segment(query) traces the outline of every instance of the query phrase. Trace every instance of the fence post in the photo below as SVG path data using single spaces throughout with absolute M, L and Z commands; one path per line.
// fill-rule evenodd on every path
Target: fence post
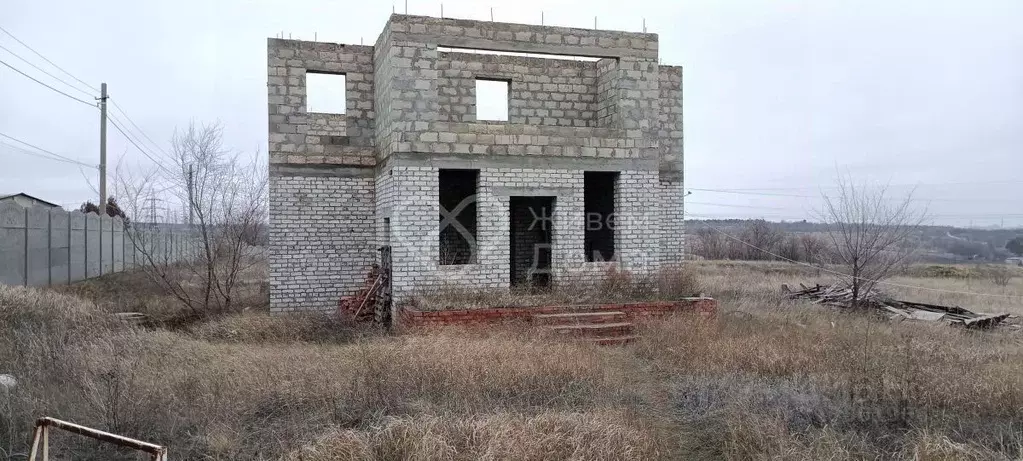
M 29 227 L 28 208 L 26 207 L 24 211 L 24 219 L 23 226 L 24 230 L 23 261 L 23 286 L 28 286 L 29 274 Z
M 48 269 L 48 275 L 47 286 L 52 286 L 53 280 L 53 263 L 52 252 L 53 248 L 52 235 L 52 213 L 48 212 L 47 215 L 47 253 L 48 259 L 47 263 Z
M 128 270 L 129 267 L 134 268 L 134 263 L 132 266 L 128 266 L 127 257 L 127 252 L 125 249 L 126 244 L 129 239 L 127 232 L 128 230 L 125 222 L 122 221 L 122 266 L 124 270 Z
M 83 254 L 83 280 L 88 279 L 89 277 L 88 269 L 89 259 L 89 238 L 88 213 L 84 213 L 85 217 L 83 227 L 83 239 L 84 243 Z
M 68 246 L 67 257 L 67 273 L 68 271 L 67 283 L 69 286 L 72 282 L 72 240 L 73 242 L 72 233 L 72 224 L 73 218 L 71 214 L 69 213 L 67 221 L 68 221 L 67 228 L 68 232 L 67 241 Z
M 103 258 L 104 250 L 103 240 L 104 242 L 103 234 L 104 228 L 103 219 L 104 213 L 98 213 L 99 219 L 99 230 L 98 234 L 99 242 L 99 272 L 98 276 L 102 276 L 104 273 L 103 271 L 104 267 Z

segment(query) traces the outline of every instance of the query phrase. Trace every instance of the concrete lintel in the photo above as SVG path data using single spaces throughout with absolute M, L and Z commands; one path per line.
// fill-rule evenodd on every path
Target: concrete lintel
M 365 54 L 372 54 L 375 47 L 368 45 L 357 45 L 329 42 L 325 42 L 295 39 L 267 38 L 268 45 L 268 49 L 289 49 L 319 51 L 341 51 L 356 54 L 360 53 Z
M 311 165 L 291 164 L 272 164 L 270 167 L 270 175 L 280 177 L 296 176 L 311 177 L 315 176 L 324 177 L 363 178 L 373 178 L 376 170 L 372 167 L 343 166 L 320 164 Z
M 501 168 L 558 169 L 594 171 L 658 171 L 658 163 L 657 159 L 617 159 L 578 157 L 505 156 L 482 156 L 470 154 L 454 154 L 441 156 L 421 153 L 395 153 L 388 157 L 380 167 L 382 172 L 396 166 L 428 166 L 438 168 L 457 168 L 468 169 Z
M 424 16 L 392 14 L 387 23 L 393 40 L 433 43 L 443 46 L 484 49 L 499 51 L 519 51 L 523 52 L 601 57 L 644 57 L 656 59 L 658 34 L 555 26 L 544 26 L 464 19 L 442 18 Z M 576 38 L 574 42 L 558 40 L 548 41 L 546 36 L 559 36 Z M 535 34 L 541 38 L 519 38 L 520 33 Z M 448 26 L 458 28 L 451 31 Z M 417 32 L 414 26 L 421 26 Z
M 524 187 L 508 187 L 503 186 L 491 188 L 492 195 L 509 197 L 513 196 L 534 197 L 543 197 L 547 196 L 560 197 L 566 197 L 572 195 L 575 191 L 571 188 L 546 188 Z
M 658 54 L 657 50 L 642 50 L 626 48 L 573 45 L 563 45 L 545 44 L 520 41 L 424 34 L 398 33 L 392 32 L 391 37 L 392 41 L 408 41 L 429 43 L 444 47 L 488 50 L 497 51 L 590 57 L 599 58 L 612 58 L 631 57 L 649 59 L 657 59 Z

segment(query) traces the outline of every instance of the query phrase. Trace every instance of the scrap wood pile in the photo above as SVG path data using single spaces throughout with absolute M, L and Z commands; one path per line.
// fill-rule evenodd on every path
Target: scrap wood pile
M 895 300 L 875 291 L 860 294 L 858 305 L 865 308 L 875 309 L 884 313 L 894 320 L 913 319 L 911 320 L 944 321 L 951 325 L 978 328 L 988 328 L 999 324 L 1009 317 L 1009 313 L 999 314 L 986 314 L 976 313 L 960 307 L 929 304 Z M 816 304 L 848 308 L 853 306 L 853 292 L 851 287 L 832 285 L 817 285 L 809 287 L 800 283 L 800 290 L 794 290 L 786 285 L 782 285 L 783 294 L 790 299 L 807 299 Z
M 381 269 L 378 265 L 374 264 L 368 272 L 366 278 L 364 285 L 356 295 L 343 297 L 339 301 L 339 314 L 345 318 L 349 318 L 359 321 L 371 322 L 374 321 L 376 309 L 377 296 L 382 287 L 383 277 L 383 273 Z

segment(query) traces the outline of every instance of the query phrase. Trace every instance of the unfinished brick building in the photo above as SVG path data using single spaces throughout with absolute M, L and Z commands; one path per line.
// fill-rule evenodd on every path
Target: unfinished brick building
M 269 148 L 270 158 L 270 290 L 272 311 L 335 308 L 339 297 L 356 293 L 382 245 L 392 248 L 392 295 L 399 303 L 421 289 L 454 284 L 472 288 L 503 289 L 522 284 L 556 284 L 572 276 L 599 277 L 611 264 L 640 275 L 683 261 L 682 68 L 658 64 L 658 35 L 400 15 L 392 15 L 373 47 L 279 39 L 268 39 Z M 307 80 L 314 74 L 344 75 L 344 113 L 317 113 L 307 106 Z M 496 104 L 503 115 L 483 117 L 476 89 L 495 84 L 503 92 Z

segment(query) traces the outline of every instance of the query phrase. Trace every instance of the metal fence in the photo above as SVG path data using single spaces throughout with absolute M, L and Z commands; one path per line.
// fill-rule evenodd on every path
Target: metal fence
M 122 219 L 75 211 L 69 212 L 59 208 L 25 207 L 12 203 L 0 203 L 0 284 L 35 286 L 65 284 L 129 269 L 144 263 L 148 254 L 162 263 L 181 261 L 196 253 L 196 241 L 188 230 L 172 226 L 142 224 L 125 226 Z
M 168 451 L 166 447 L 122 436 L 49 417 L 44 417 L 37 420 L 32 442 L 31 449 L 28 459 L 30 461 L 38 461 L 41 454 L 41 461 L 49 461 L 49 434 L 51 427 L 99 441 L 123 447 L 129 448 L 149 454 L 152 461 L 168 461 Z

